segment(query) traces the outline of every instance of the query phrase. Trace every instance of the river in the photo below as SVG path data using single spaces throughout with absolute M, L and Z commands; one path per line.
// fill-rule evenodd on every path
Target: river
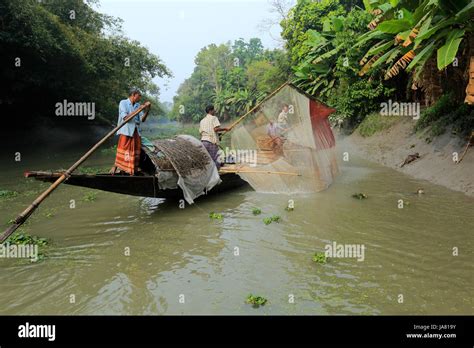
M 27 233 L 48 238 L 51 244 L 45 249 L 46 259 L 33 263 L 26 260 L 0 259 L 0 314 L 267 314 L 474 314 L 472 290 L 474 286 L 474 229 L 473 198 L 427 182 L 413 179 L 394 170 L 351 157 L 349 162 L 340 162 L 341 173 L 331 188 L 317 194 L 288 196 L 256 193 L 247 187 L 221 195 L 198 200 L 195 205 L 180 209 L 176 203 L 116 194 L 63 185 L 42 204 L 23 229 Z M 9 221 L 25 208 L 47 184 L 22 178 L 23 171 L 65 168 L 77 159 L 83 149 L 74 147 L 52 149 L 23 143 L 21 162 L 14 162 L 13 150 L 3 154 L 0 189 L 20 192 L 17 197 L 0 200 L 0 219 L 3 230 Z M 365 247 L 364 260 L 354 258 L 331 258 L 326 265 L 312 262 L 312 255 L 333 242 L 344 244 L 359 244 Z M 97 153 L 87 164 L 105 166 L 112 164 L 112 154 Z M 266 306 L 255 308 L 244 302 L 250 293 L 268 298 Z M 262 219 L 273 214 L 281 215 L 281 222 L 265 225 Z M 210 211 L 222 213 L 223 220 L 210 220 Z M 368 198 L 361 201 L 350 196 L 358 192 L 366 193 Z M 296 202 L 294 211 L 285 211 L 289 198 Z M 262 215 L 252 215 L 254 206 L 262 210 Z M 422 196 L 413 193 L 421 187 L 426 191 Z M 397 206 L 400 198 L 405 202 L 403 210 Z

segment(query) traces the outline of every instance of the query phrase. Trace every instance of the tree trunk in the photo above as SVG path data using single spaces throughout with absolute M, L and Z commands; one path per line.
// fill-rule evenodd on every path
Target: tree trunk
M 470 105 L 474 105 L 474 35 L 470 35 L 469 42 L 469 51 L 470 61 L 468 65 L 468 84 L 466 88 L 466 97 L 464 101 L 464 102 L 469 104 Z
M 436 60 L 436 55 L 435 57 L 430 58 L 425 67 L 422 73 L 421 80 L 424 93 L 424 102 L 425 106 L 430 106 L 434 104 L 441 96 L 443 94 L 443 90 L 441 86 L 441 74 L 438 70 Z

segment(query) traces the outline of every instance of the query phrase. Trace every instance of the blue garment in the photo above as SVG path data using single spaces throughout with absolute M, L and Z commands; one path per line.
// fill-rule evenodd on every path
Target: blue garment
M 141 136 L 140 127 L 141 118 L 145 112 L 142 111 L 120 129 L 115 133 L 118 135 L 122 134 L 131 137 L 133 137 L 133 135 L 136 128 L 139 136 Z M 118 124 L 121 124 L 126 116 L 137 109 L 141 105 L 138 103 L 132 104 L 128 97 L 127 99 L 121 100 L 119 104 L 119 109 Z

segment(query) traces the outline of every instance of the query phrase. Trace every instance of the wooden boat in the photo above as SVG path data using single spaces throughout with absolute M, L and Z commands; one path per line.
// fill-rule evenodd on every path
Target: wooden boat
M 163 190 L 158 188 L 158 179 L 153 175 L 142 175 L 138 176 L 101 174 L 72 174 L 64 183 L 70 185 L 85 187 L 105 191 L 136 196 L 161 198 L 177 200 L 183 198 L 183 194 L 180 188 Z M 212 195 L 247 185 L 248 184 L 236 174 L 232 173 L 221 173 L 221 178 L 222 182 L 207 193 L 207 195 Z M 59 172 L 29 171 L 24 173 L 26 178 L 33 178 L 45 182 L 53 182 L 63 174 Z
M 182 189 L 173 181 L 178 179 L 177 171 L 170 159 L 176 160 L 182 157 L 194 168 L 200 168 L 201 162 L 195 163 L 203 151 L 207 156 L 207 151 L 198 140 L 193 140 L 198 143 L 199 147 L 194 146 L 187 139 L 175 139 L 173 143 L 169 143 L 170 139 L 156 140 L 152 143 L 145 139 L 147 145 L 142 144 L 140 163 L 141 172 L 137 175 L 100 173 L 101 174 L 89 174 L 73 173 L 64 183 L 70 185 L 135 196 L 159 198 L 178 200 L 184 198 Z M 216 185 L 204 195 L 200 196 L 212 195 L 247 185 L 247 182 L 242 179 L 236 173 L 220 172 L 221 183 Z M 25 177 L 45 182 L 55 182 L 64 172 L 29 171 L 25 173 Z M 161 174 L 173 173 L 175 177 L 170 184 L 159 182 Z M 175 149 L 179 150 L 177 154 L 173 153 Z M 157 151 L 162 151 L 160 156 Z

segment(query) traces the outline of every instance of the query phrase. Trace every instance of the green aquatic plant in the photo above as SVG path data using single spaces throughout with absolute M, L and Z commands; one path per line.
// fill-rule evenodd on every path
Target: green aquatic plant
M 92 202 L 96 200 L 97 198 L 97 193 L 92 191 L 91 191 L 84 193 L 82 200 L 88 202 Z
M 246 303 L 251 304 L 255 307 L 263 306 L 267 303 L 267 299 L 261 296 L 258 296 L 250 294 L 247 296 Z
M 50 218 L 54 216 L 55 214 L 55 210 L 53 209 L 48 209 L 44 212 L 44 216 L 47 218 Z
M 16 197 L 18 194 L 19 193 L 15 191 L 5 190 L 0 190 L 0 199 L 6 199 Z
M 313 255 L 312 260 L 315 262 L 321 264 L 326 264 L 327 262 L 327 258 L 324 252 L 317 252 Z
M 260 208 L 255 207 L 252 211 L 253 215 L 260 215 L 262 212 Z
M 40 262 L 44 260 L 46 256 L 44 252 L 44 248 L 49 246 L 49 241 L 45 238 L 38 238 L 40 237 L 30 235 L 24 232 L 20 229 L 13 234 L 8 238 L 6 242 L 10 244 L 10 246 L 15 245 L 32 246 L 37 246 L 38 250 L 42 250 L 37 252 L 36 258 L 31 258 L 31 262 L 36 262 L 36 263 Z
M 352 197 L 360 200 L 365 199 L 369 198 L 368 197 L 366 194 L 362 193 L 356 193 L 352 195 Z
M 210 211 L 209 216 L 211 219 L 222 220 L 223 218 L 222 214 L 220 213 L 211 212 Z
M 49 244 L 48 240 L 44 238 L 40 238 L 36 236 L 32 236 L 26 233 L 19 231 L 21 232 L 17 232 L 10 236 L 7 240 L 10 244 L 25 245 L 31 245 L 46 246 Z
M 281 220 L 281 217 L 277 215 L 272 215 L 274 216 L 264 218 L 263 221 L 266 224 L 264 225 L 268 225 L 272 223 L 273 222 L 277 222 L 278 224 Z

